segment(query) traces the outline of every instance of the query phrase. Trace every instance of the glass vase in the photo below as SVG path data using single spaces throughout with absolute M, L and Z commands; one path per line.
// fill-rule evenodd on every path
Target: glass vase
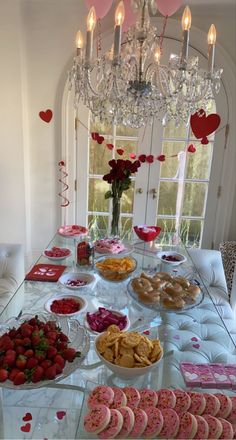
M 120 212 L 120 200 L 122 200 L 118 197 L 113 197 L 112 202 L 112 214 L 111 231 L 111 235 L 114 236 L 119 236 L 119 230 Z

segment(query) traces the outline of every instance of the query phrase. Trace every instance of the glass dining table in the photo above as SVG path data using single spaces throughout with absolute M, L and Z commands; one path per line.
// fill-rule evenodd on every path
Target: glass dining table
M 188 252 L 179 239 L 171 236 L 167 239 L 161 235 L 155 240 L 148 243 L 141 241 L 135 237 L 127 243 L 129 251 L 138 263 L 132 278 L 143 272 L 153 275 L 157 272 L 168 272 L 174 276 L 186 276 L 193 283 L 200 286 L 201 294 L 196 304 L 184 310 L 174 311 L 161 308 L 159 310 L 146 307 L 131 296 L 127 288 L 130 279 L 117 283 L 106 281 L 93 269 L 89 271 L 95 275 L 96 280 L 91 287 L 86 287 L 73 293 L 87 300 L 87 309 L 75 316 L 81 325 L 85 326 L 85 316 L 87 311 L 93 311 L 101 307 L 118 310 L 128 316 L 130 323 L 129 331 L 133 331 L 148 335 L 149 339 L 159 338 L 163 349 L 163 358 L 149 373 L 132 379 L 125 379 L 117 376 L 101 362 L 94 349 L 95 334 L 87 329 L 90 341 L 90 348 L 86 357 L 76 370 L 60 382 L 53 382 L 42 387 L 23 390 L 20 386 L 13 389 L 7 388 L 2 382 L 0 389 L 0 439 L 24 438 L 43 439 L 55 438 L 72 439 L 94 438 L 83 431 L 83 417 L 86 411 L 86 397 L 96 384 L 106 384 L 111 386 L 159 389 L 164 388 L 202 391 L 207 392 L 219 392 L 218 388 L 204 389 L 194 386 L 188 389 L 181 372 L 180 364 L 184 362 L 203 363 L 236 364 L 236 345 L 219 308 L 205 282 L 198 272 Z M 35 314 L 46 313 L 45 304 L 52 296 L 72 293 L 68 288 L 56 282 L 30 281 L 25 280 L 0 313 L 0 326 L 13 316 L 19 316 L 25 313 Z M 75 248 L 74 239 L 60 236 L 56 234 L 46 248 L 56 246 L 69 248 L 72 252 L 69 257 L 55 263 L 66 265 L 65 273 L 80 271 L 75 263 Z M 160 260 L 156 254 L 161 251 L 177 251 L 186 257 L 186 261 L 178 266 L 172 266 Z M 56 264 L 42 254 L 36 263 Z M 219 391 L 230 396 L 236 396 L 236 390 L 226 388 Z M 95 253 L 95 262 L 97 257 L 102 256 Z

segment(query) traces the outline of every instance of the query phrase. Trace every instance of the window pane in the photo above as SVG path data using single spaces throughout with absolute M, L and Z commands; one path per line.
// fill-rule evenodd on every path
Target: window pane
M 203 222 L 194 220 L 182 219 L 181 223 L 180 232 L 181 239 L 186 246 L 191 246 L 199 247 L 200 245 L 201 231 L 203 226 Z
M 112 153 L 106 146 L 105 141 L 103 144 L 99 145 L 97 142 L 90 140 L 89 159 L 89 174 L 96 174 L 103 175 L 109 173 L 110 169 L 108 163 L 112 158 Z
M 116 142 L 116 149 L 123 149 L 124 151 L 124 153 L 121 157 L 119 154 L 115 153 L 115 159 L 129 159 L 129 154 L 131 153 L 135 154 L 137 153 L 137 149 L 138 143 L 135 141 L 123 140 L 119 140 L 117 141 Z
M 133 212 L 133 208 L 134 190 L 134 181 L 132 181 L 131 186 L 129 189 L 123 192 L 121 200 L 121 212 L 124 213 L 131 213 Z
M 186 138 L 187 136 L 188 130 L 184 124 L 177 127 L 175 126 L 175 122 L 174 120 L 170 120 L 165 127 L 163 131 L 163 138 Z
M 171 157 L 166 160 L 166 161 L 161 163 L 161 177 L 172 178 L 177 177 L 177 174 L 179 166 L 179 162 L 178 157 Z M 177 155 L 180 151 L 184 151 L 185 149 L 185 142 L 165 142 L 167 141 L 163 142 L 163 154 L 167 156 Z
M 204 206 L 206 194 L 207 186 L 207 184 L 203 183 L 186 183 L 185 186 L 184 196 L 183 207 L 182 215 L 185 216 L 203 216 L 204 214 Z
M 133 219 L 129 217 L 121 217 L 121 238 L 130 239 L 132 238 L 132 221 Z
M 88 215 L 88 226 L 90 233 L 91 237 L 95 240 L 101 236 L 105 236 L 109 235 L 109 217 L 104 215 L 105 216 L 95 215 Z
M 198 142 L 194 143 L 196 149 L 195 153 L 188 153 L 187 158 L 188 159 L 186 177 L 188 179 L 209 179 L 211 162 L 212 147 L 212 143 L 207 144 L 209 145 L 204 146 Z
M 101 122 L 99 119 L 92 116 L 92 113 L 90 113 L 91 117 L 90 124 L 90 132 L 97 132 L 101 135 L 105 135 L 104 134 L 108 135 L 112 135 L 113 132 L 112 125 L 109 125 Z
M 103 212 L 108 212 L 109 210 L 109 199 L 105 200 L 105 196 L 104 198 L 105 192 L 109 190 L 110 185 L 108 185 L 108 183 L 101 179 L 96 179 L 90 178 L 89 181 L 89 193 L 88 210 L 94 212 L 92 211 Z
M 176 204 L 178 187 L 178 183 L 176 182 L 160 182 L 159 189 L 159 194 L 158 211 L 158 215 L 175 215 L 176 213 Z
M 161 218 L 158 217 L 156 221 L 156 225 L 160 227 L 161 227 L 161 233 L 173 233 L 176 231 L 175 224 L 175 218 L 171 219 Z
M 116 127 L 116 135 L 119 136 L 136 137 L 138 137 L 138 129 L 133 128 L 124 126 L 122 125 L 120 125 Z

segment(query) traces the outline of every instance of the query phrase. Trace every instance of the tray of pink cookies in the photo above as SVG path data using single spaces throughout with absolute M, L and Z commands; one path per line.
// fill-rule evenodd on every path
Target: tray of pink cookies
M 153 389 L 147 388 L 139 389 L 134 386 L 115 387 L 87 382 L 86 387 L 77 438 L 90 439 L 96 438 L 103 439 L 110 439 L 114 438 L 125 439 L 151 438 L 170 439 L 233 439 L 236 419 L 236 395 L 230 397 L 220 393 L 215 394 L 211 393 L 187 392 L 180 389 Z
M 129 243 L 127 243 L 119 238 L 120 237 L 103 237 L 105 238 L 97 239 L 94 243 L 95 256 L 108 255 L 125 255 L 129 254 L 133 252 L 133 246 Z

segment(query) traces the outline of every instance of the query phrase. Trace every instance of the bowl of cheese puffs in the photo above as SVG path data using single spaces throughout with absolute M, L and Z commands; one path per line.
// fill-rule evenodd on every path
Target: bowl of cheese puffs
M 117 256 L 107 257 L 103 256 L 105 257 L 98 258 L 95 264 L 95 268 L 100 277 L 107 281 L 114 282 L 121 282 L 128 279 L 135 270 L 137 266 L 137 261 L 131 256 Z

